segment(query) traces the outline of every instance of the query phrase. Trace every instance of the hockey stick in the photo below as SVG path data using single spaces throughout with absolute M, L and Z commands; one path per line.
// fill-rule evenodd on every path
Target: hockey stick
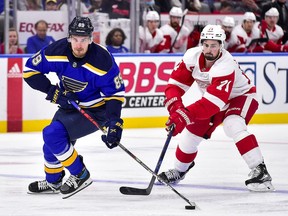
M 180 27 L 179 32 L 177 32 L 177 34 L 173 42 L 170 47 L 169 53 L 171 53 L 174 46 L 176 42 L 181 30 L 183 25 L 184 25 L 185 17 L 188 12 L 188 9 L 186 8 L 183 13 L 183 14 Z
M 196 208 L 196 204 L 193 202 L 191 202 L 185 197 L 181 194 L 170 184 L 166 182 L 159 176 L 137 157 L 124 146 L 120 143 L 119 142 L 118 146 L 136 161 L 149 172 L 156 178 L 159 179 L 162 183 L 168 187 L 181 198 L 187 203 L 190 205 L 184 207 L 187 209 L 194 209 Z M 80 107 L 77 103 L 73 101 L 69 101 L 75 108 L 76 109 L 93 124 L 100 130 L 105 134 L 106 134 L 106 130 L 99 125 L 91 116 Z
M 129 195 L 149 195 L 151 192 L 154 185 L 154 183 L 156 179 L 157 178 L 153 175 L 147 188 L 143 189 L 131 187 L 123 186 L 119 189 L 122 194 Z M 173 126 L 172 128 L 169 132 L 163 148 L 157 163 L 156 167 L 154 171 L 155 175 L 156 173 L 157 175 L 160 168 L 164 157 L 173 134 L 174 128 Z

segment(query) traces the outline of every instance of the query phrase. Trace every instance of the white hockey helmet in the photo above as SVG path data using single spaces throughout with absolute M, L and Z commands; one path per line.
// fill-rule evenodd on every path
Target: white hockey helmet
M 265 16 L 274 16 L 278 17 L 279 15 L 279 14 L 278 10 L 274 7 L 270 8 L 265 14 Z
M 228 27 L 234 27 L 235 25 L 235 21 L 233 17 L 229 16 L 225 16 L 223 20 L 222 21 L 222 25 Z
M 222 29 L 220 25 L 212 25 L 208 24 L 210 25 L 206 25 L 202 31 L 200 37 L 200 41 L 202 44 L 203 40 L 217 40 L 221 42 L 221 43 L 223 47 L 226 37 L 225 31 Z
M 181 8 L 179 7 L 174 7 L 176 6 L 172 7 L 169 13 L 170 16 L 181 17 L 183 16 L 183 12 Z
M 254 13 L 252 12 L 245 12 L 243 18 L 243 22 L 247 20 L 250 20 L 255 22 L 256 21 L 256 17 Z
M 149 21 L 147 20 L 152 21 L 159 21 L 160 19 L 160 18 L 159 14 L 155 11 L 149 11 L 146 15 L 146 20 Z

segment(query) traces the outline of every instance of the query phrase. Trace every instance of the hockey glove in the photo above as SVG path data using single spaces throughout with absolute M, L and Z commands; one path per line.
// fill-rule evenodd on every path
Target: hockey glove
M 174 126 L 174 131 L 172 135 L 175 136 L 179 133 L 181 133 L 187 125 L 192 124 L 194 119 L 192 115 L 185 107 L 177 109 L 174 113 L 173 112 L 170 116 L 167 122 L 166 123 L 167 130 L 170 130 L 172 126 L 173 124 Z
M 107 134 L 108 135 L 103 135 L 101 136 L 102 140 L 106 145 L 109 149 L 111 149 L 117 146 L 120 142 L 122 134 L 123 126 L 123 121 L 120 117 L 119 119 L 115 119 L 108 122 L 107 127 L 108 127 Z
M 166 99 L 164 102 L 164 104 L 168 111 L 170 115 L 176 111 L 176 110 L 180 108 L 184 108 L 184 106 L 182 102 L 182 99 L 179 97 L 172 97 L 174 98 Z
M 61 108 L 66 109 L 75 109 L 72 104 L 70 104 L 69 100 L 77 101 L 78 99 L 77 95 L 75 93 L 67 91 L 65 91 L 59 88 L 59 86 L 52 85 L 49 90 L 46 97 L 46 100 L 48 100 L 53 103 L 58 104 L 59 104 Z

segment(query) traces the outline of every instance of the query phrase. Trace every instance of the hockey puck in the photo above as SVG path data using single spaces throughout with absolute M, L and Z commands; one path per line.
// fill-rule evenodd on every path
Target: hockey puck
M 187 210 L 195 210 L 195 206 L 190 205 L 186 205 L 185 208 Z

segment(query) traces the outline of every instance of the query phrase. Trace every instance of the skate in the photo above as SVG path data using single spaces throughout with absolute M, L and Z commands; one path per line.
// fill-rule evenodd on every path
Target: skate
M 70 176 L 65 183 L 61 186 L 60 191 L 63 195 L 63 197 L 61 198 L 65 199 L 70 197 L 79 192 L 93 183 L 92 179 L 90 177 L 90 172 L 86 169 L 85 165 L 79 175 L 70 175 Z
M 176 184 L 178 183 L 185 178 L 186 173 L 195 165 L 195 162 L 193 161 L 185 172 L 179 172 L 179 171 L 175 169 L 171 169 L 166 172 L 163 172 L 159 174 L 159 178 L 160 177 L 167 183 L 172 184 Z M 158 181 L 161 183 L 161 180 Z
M 65 172 L 63 169 L 61 177 L 58 181 L 54 183 L 50 183 L 45 180 L 40 181 L 36 181 L 29 184 L 28 188 L 28 192 L 26 193 L 32 194 L 36 193 L 47 194 L 56 194 L 60 193 L 60 187 L 62 186 L 62 182 L 64 175 L 65 177 Z
M 249 173 L 249 176 L 251 176 L 251 178 L 245 181 L 245 183 L 248 189 L 252 191 L 261 192 L 273 191 L 275 190 L 271 182 L 272 180 L 272 179 L 266 168 L 264 162 L 260 164 Z

